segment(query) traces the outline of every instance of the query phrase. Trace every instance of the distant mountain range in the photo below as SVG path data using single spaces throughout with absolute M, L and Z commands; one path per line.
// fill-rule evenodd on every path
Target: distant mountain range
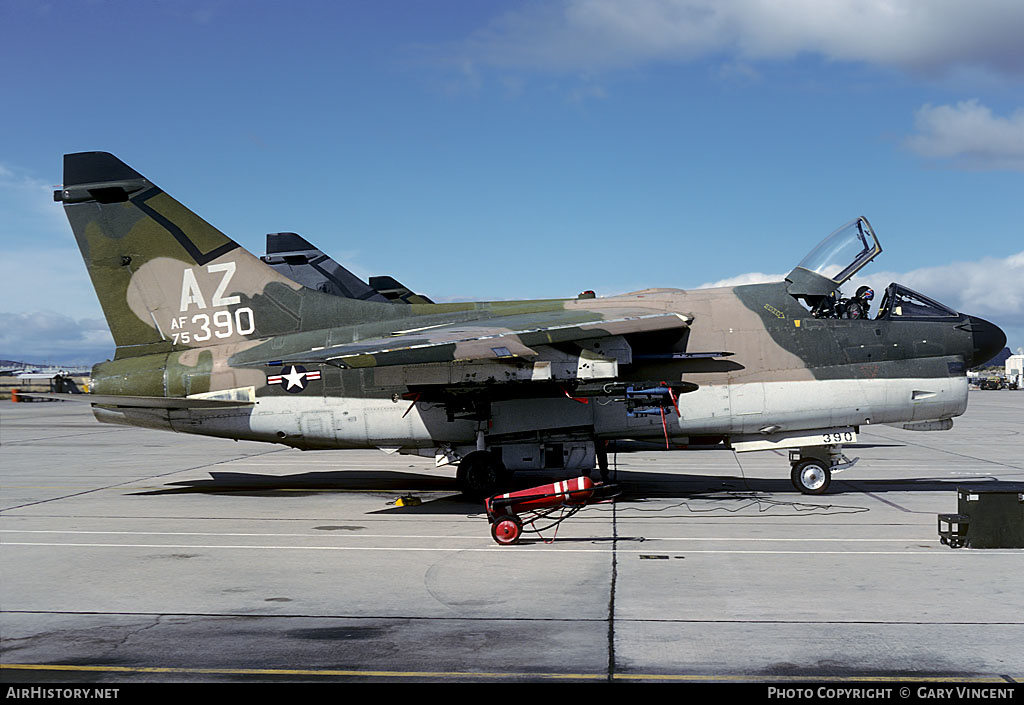
M 22 361 L 4 360 L 0 359 L 0 367 L 4 368 L 17 367 L 31 367 L 36 366 L 29 363 L 21 362 Z
M 19 361 L 0 359 L 0 368 L 28 368 L 51 367 L 55 365 L 34 363 Z
M 1004 367 L 1006 359 L 1012 355 L 1011 351 L 1008 347 L 1003 349 L 1004 350 L 990 360 L 982 364 L 975 367 L 974 369 L 997 366 Z
M 57 363 L 38 363 L 0 359 L 0 370 L 48 370 L 61 369 L 71 371 L 88 371 L 92 366 L 74 365 L 69 365 Z

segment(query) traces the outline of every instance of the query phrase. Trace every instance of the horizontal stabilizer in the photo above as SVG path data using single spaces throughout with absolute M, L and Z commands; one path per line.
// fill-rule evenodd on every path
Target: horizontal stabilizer
M 406 286 L 390 276 L 375 276 L 369 278 L 369 285 L 377 292 L 388 300 L 399 303 L 434 303 L 429 298 L 420 294 L 416 294 Z
M 112 406 L 133 408 L 172 409 L 206 409 L 251 406 L 255 403 L 250 401 L 172 397 L 111 395 L 105 395 L 74 393 L 41 393 L 19 392 L 19 397 L 81 402 L 86 402 L 96 405 Z

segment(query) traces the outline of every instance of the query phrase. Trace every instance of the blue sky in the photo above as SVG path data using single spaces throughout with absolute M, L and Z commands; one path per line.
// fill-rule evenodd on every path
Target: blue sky
M 1011 348 L 1024 347 L 1024 4 L 1016 1 L 879 0 L 787 1 L 640 0 L 309 2 L 299 4 L 228 0 L 149 2 L 0 0 L 0 231 L 8 269 L 0 280 L 0 358 L 92 363 L 114 351 L 68 225 L 49 194 L 61 179 L 61 154 L 75 151 L 110 150 L 250 250 L 262 254 L 266 232 L 296 231 L 360 275 L 390 274 L 438 301 L 570 297 L 586 288 L 608 295 L 654 286 L 689 288 L 785 275 L 825 234 L 859 214 L 869 217 L 885 249 L 867 279 L 880 290 L 891 277 L 963 311 L 989 318 L 1007 330 Z

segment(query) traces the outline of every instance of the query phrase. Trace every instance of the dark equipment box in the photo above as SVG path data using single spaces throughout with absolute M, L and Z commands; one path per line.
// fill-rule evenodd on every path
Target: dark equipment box
M 938 514 L 938 529 L 941 542 L 955 548 L 966 546 L 972 548 L 1024 548 L 1024 488 L 993 490 L 982 490 L 958 488 L 958 512 L 954 514 Z

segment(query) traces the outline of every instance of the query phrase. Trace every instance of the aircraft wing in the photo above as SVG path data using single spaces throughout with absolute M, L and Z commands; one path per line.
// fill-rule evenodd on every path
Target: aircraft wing
M 576 310 L 566 310 L 490 318 L 466 322 L 442 324 L 397 331 L 388 336 L 332 346 L 269 360 L 245 362 L 258 365 L 329 364 L 345 368 L 354 368 L 459 361 L 485 360 L 490 361 L 537 357 L 535 347 L 612 336 L 687 328 L 693 317 L 677 313 L 616 310 L 605 309 L 600 313 Z

